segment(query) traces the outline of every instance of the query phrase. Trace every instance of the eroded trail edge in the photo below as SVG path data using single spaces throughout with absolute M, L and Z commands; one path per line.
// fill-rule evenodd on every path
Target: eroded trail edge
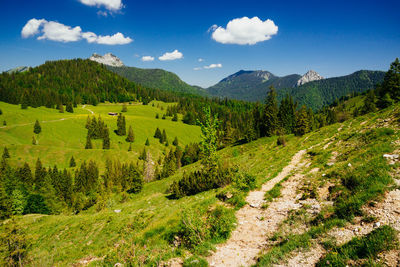
M 289 175 L 293 171 L 302 166 L 302 159 L 307 150 L 301 150 L 294 155 L 290 163 L 275 177 L 264 184 L 260 190 L 250 192 L 246 200 L 248 204 L 239 210 L 236 214 L 238 224 L 237 228 L 233 231 L 231 237 L 226 243 L 218 245 L 216 251 L 207 258 L 209 265 L 213 267 L 222 266 L 248 266 L 255 263 L 256 258 L 261 249 L 265 244 L 268 238 L 278 227 L 281 222 L 286 218 L 289 211 L 297 208 L 296 197 L 296 189 L 302 178 L 302 174 L 296 174 L 292 176 L 285 182 L 281 192 L 281 196 L 277 200 L 273 202 L 265 209 L 261 208 L 264 201 L 264 194 Z

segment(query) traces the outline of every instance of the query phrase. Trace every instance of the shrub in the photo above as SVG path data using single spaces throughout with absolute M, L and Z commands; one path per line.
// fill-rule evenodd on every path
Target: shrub
M 277 145 L 279 146 L 281 145 L 285 147 L 286 145 L 286 138 L 283 136 L 279 136 L 277 139 Z

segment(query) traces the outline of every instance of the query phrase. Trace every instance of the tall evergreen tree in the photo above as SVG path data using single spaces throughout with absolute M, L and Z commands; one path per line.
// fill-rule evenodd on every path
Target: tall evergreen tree
M 306 106 L 303 105 L 297 112 L 296 119 L 296 125 L 294 133 L 299 136 L 301 136 L 309 132 L 310 128 L 309 116 L 307 110 Z
M 128 142 L 132 142 L 130 143 L 134 142 L 135 136 L 134 138 L 134 133 L 132 127 L 133 126 L 129 126 L 128 134 L 126 140 Z
M 286 134 L 289 134 L 293 132 L 295 126 L 296 120 L 296 105 L 295 105 L 291 96 L 287 94 L 285 98 L 283 99 L 282 100 L 280 105 L 279 108 L 278 116 L 281 127 Z
M 37 119 L 34 125 L 34 130 L 32 131 L 36 134 L 39 134 L 41 132 L 41 128 L 40 124 L 38 120 Z
M 73 156 L 72 155 L 69 163 L 69 167 L 76 167 L 76 162 Z
M 201 129 L 201 136 L 200 149 L 203 157 L 202 162 L 203 166 L 205 167 L 207 171 L 211 172 L 215 172 L 219 161 L 217 153 L 217 131 L 219 126 L 219 122 L 216 115 L 212 116 L 211 113 L 210 106 L 204 109 L 205 118 L 203 123 L 199 122 Z
M 117 120 L 117 135 L 122 136 L 126 135 L 126 124 L 125 117 L 121 114 L 123 113 L 119 113 Z
M 66 105 L 66 111 L 70 113 L 71 113 L 75 112 L 73 110 L 73 104 L 70 102 L 69 101 Z
M 10 155 L 7 147 L 4 147 L 2 157 L 3 159 L 10 158 Z
M 45 182 L 45 178 L 47 174 L 46 168 L 44 168 L 40 160 L 40 158 L 38 158 L 36 162 L 35 171 L 35 177 L 34 182 L 37 188 L 39 188 L 43 186 Z
M 106 125 L 103 129 L 103 149 L 110 149 L 110 141 L 109 130 L 107 126 Z
M 179 142 L 177 137 L 175 137 L 174 141 L 173 139 L 173 144 L 174 146 L 178 146 L 179 144 Z
M 168 142 L 167 137 L 167 135 L 165 129 L 163 129 L 162 136 L 162 138 L 160 140 L 161 143 Z
M 362 113 L 365 114 L 369 113 L 370 112 L 374 112 L 377 110 L 376 105 L 376 98 L 375 94 L 373 90 L 370 90 L 367 94 L 364 100 L 364 104 L 362 108 Z
M 162 139 L 162 134 L 159 128 L 157 126 L 156 132 L 155 130 L 154 138 L 160 139 L 161 137 Z
M 85 149 L 92 149 L 93 147 L 90 136 L 88 135 L 87 134 Z
M 379 91 L 380 91 L 380 97 L 382 97 L 387 93 L 389 93 L 390 98 L 394 100 L 395 101 L 400 101 L 400 62 L 398 58 L 396 58 L 394 62 L 392 62 L 389 69 L 385 75 L 383 83 Z
M 263 119 L 265 131 L 262 135 L 265 136 L 272 136 L 276 134 L 278 130 L 279 126 L 278 115 L 278 109 L 277 98 L 275 87 L 271 86 L 266 99 L 265 108 L 264 110 Z
M 150 146 L 150 143 L 148 138 L 147 137 L 145 144 L 145 146 Z

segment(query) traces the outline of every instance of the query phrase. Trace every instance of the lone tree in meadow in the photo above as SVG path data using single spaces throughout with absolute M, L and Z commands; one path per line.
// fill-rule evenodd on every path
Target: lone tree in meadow
M 73 104 L 70 102 L 69 101 L 66 105 L 66 111 L 70 113 L 71 113 L 75 112 L 73 110 Z
M 86 142 L 85 149 L 92 149 L 93 148 L 90 136 L 88 134 L 87 137 Z
M 123 114 L 121 112 L 118 116 L 117 121 L 117 135 L 122 136 L 126 135 L 126 125 L 125 116 L 121 115 Z
M 3 153 L 2 156 L 3 159 L 10 158 L 10 155 L 7 147 L 4 147 Z
M 69 163 L 69 167 L 76 167 L 76 162 L 73 156 L 72 156 Z
M 128 134 L 126 140 L 126 141 L 131 143 L 134 142 L 135 137 L 134 134 L 132 127 L 133 126 L 129 126 Z
M 34 125 L 34 131 L 32 131 L 36 134 L 39 134 L 41 132 L 41 128 L 40 124 L 38 120 L 37 119 Z
M 148 138 L 147 137 L 145 144 L 145 146 L 150 146 L 150 143 Z

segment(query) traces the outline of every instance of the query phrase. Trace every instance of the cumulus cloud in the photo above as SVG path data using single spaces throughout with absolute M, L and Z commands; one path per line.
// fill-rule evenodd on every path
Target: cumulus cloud
M 79 0 L 81 3 L 90 6 L 103 7 L 111 11 L 115 11 L 119 10 L 123 8 L 123 5 L 121 0 Z
M 161 56 L 159 58 L 160 62 L 161 61 L 175 60 L 183 58 L 183 54 L 177 50 L 172 51 L 174 52 L 167 52 Z
M 204 66 L 204 69 L 211 69 L 218 68 L 222 68 L 222 64 L 218 63 L 219 64 L 211 64 L 207 66 Z
M 218 64 L 212 64 L 202 67 L 195 67 L 194 70 L 196 71 L 204 69 L 211 69 L 218 68 L 222 68 L 222 64 L 220 63 L 216 63 Z
M 39 33 L 39 29 L 42 24 L 47 22 L 46 20 L 42 19 L 39 20 L 34 18 L 30 20 L 29 20 L 23 28 L 21 34 L 23 38 L 27 38 L 31 36 L 35 35 Z
M 144 62 L 154 61 L 154 57 L 150 56 L 144 56 L 140 59 Z
M 22 37 L 26 38 L 41 34 L 37 39 L 40 40 L 44 40 L 44 39 L 61 42 L 74 42 L 83 39 L 87 40 L 88 43 L 93 43 L 109 45 L 119 45 L 131 43 L 134 40 L 129 37 L 125 37 L 122 33 L 119 32 L 113 35 L 99 36 L 92 32 L 83 32 L 80 26 L 73 27 L 69 26 L 56 22 L 52 21 L 48 21 L 44 19 L 30 19 L 23 28 L 21 32 Z
M 250 18 L 246 17 L 234 19 L 228 22 L 226 28 L 219 26 L 214 25 L 208 30 L 212 32 L 212 38 L 219 43 L 228 44 L 253 45 L 259 42 L 265 41 L 271 39 L 272 36 L 277 34 L 278 28 L 272 20 L 268 19 L 264 22 L 257 17 Z

